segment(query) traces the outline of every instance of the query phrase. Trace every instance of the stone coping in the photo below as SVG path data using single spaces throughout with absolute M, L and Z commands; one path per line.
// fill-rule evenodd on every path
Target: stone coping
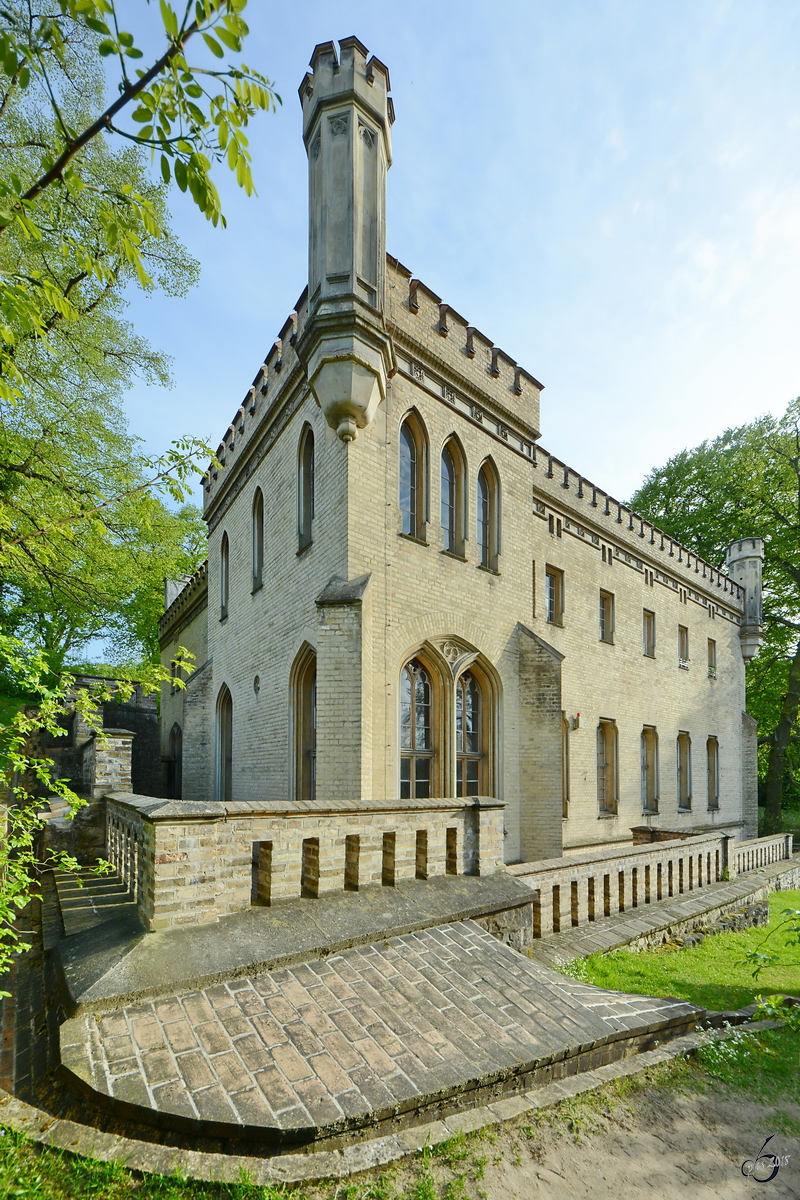
M 573 871 L 576 867 L 625 858 L 643 856 L 652 857 L 684 854 L 688 855 L 693 849 L 711 843 L 720 843 L 723 837 L 731 838 L 729 834 L 715 833 L 705 833 L 695 836 L 655 843 L 646 843 L 638 846 L 618 845 L 581 854 L 571 853 L 560 858 L 551 858 L 507 865 L 506 870 L 515 877 L 544 874 L 556 871 Z
M 703 1045 L 732 1037 L 733 1029 L 725 1028 L 687 1034 L 653 1049 L 565 1079 L 438 1120 L 334 1149 L 321 1148 L 309 1153 L 285 1153 L 277 1157 L 242 1154 L 211 1153 L 145 1141 L 103 1131 L 38 1109 L 0 1090 L 0 1125 L 15 1129 L 37 1143 L 105 1162 L 117 1162 L 128 1169 L 209 1181 L 238 1183 L 244 1175 L 257 1186 L 342 1179 L 404 1158 L 463 1134 L 494 1126 L 556 1106 L 560 1102 L 596 1090 L 621 1078 L 632 1076 L 691 1053 Z M 746 1031 L 754 1033 L 777 1027 L 775 1022 L 749 1023 Z
M 217 802 L 177 801 L 125 792 L 108 792 L 103 798 L 125 807 L 133 808 L 151 821 L 191 819 L 223 819 L 229 816 L 247 815 L 273 817 L 290 817 L 295 815 L 356 813 L 431 812 L 467 809 L 487 810 L 504 808 L 506 803 L 490 797 L 450 798 L 436 798 L 428 800 L 406 800 L 394 799 L 365 801 L 349 799 L 318 800 L 314 801 Z
M 486 876 L 439 876 L 426 880 L 403 880 L 392 888 L 374 884 L 355 892 L 331 892 L 318 899 L 298 898 L 225 916 L 214 924 L 174 927 L 146 934 L 137 920 L 113 920 L 61 941 L 55 949 L 65 986 L 67 1011 L 73 1016 L 85 1008 L 100 1011 L 134 1001 L 167 994 L 179 987 L 202 986 L 292 964 L 386 937 L 397 936 L 450 921 L 473 919 L 532 903 L 531 889 L 502 873 Z

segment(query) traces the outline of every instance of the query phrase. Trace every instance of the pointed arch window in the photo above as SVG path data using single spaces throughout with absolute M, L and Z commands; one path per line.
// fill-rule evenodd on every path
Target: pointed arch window
M 477 495 L 476 532 L 481 567 L 496 571 L 498 564 L 500 536 L 499 501 L 499 488 L 497 476 L 492 464 L 488 461 L 480 468 L 477 481 Z
M 315 651 L 307 645 L 297 658 L 294 674 L 295 775 L 296 800 L 314 800 L 316 796 L 317 691 L 317 661 Z
M 421 422 L 411 413 L 401 425 L 399 440 L 399 504 L 401 515 L 401 533 L 424 541 L 426 520 L 425 455 L 426 442 Z
M 483 702 L 482 689 L 472 672 L 466 672 L 456 681 L 456 752 L 457 780 L 456 793 L 458 797 L 476 796 L 485 792 L 484 769 Z
M 401 679 L 401 710 L 400 733 L 401 751 L 400 774 L 400 799 L 426 799 L 431 797 L 434 749 L 433 738 L 433 690 L 429 673 L 419 660 L 414 659 L 403 668 Z
M 463 557 L 465 533 L 464 506 L 464 472 L 463 457 L 455 439 L 451 439 L 443 448 L 441 459 L 440 494 L 441 526 L 443 530 L 445 551 Z
M 312 534 L 315 503 L 315 471 L 314 436 L 310 426 L 306 426 L 301 436 L 298 455 L 298 554 L 312 544 L 313 538 Z
M 258 590 L 263 585 L 264 535 L 264 507 L 263 494 L 260 488 L 257 488 L 254 496 L 252 514 L 252 591 Z
M 230 802 L 232 798 L 233 731 L 233 710 L 231 694 L 227 686 L 223 685 L 217 701 L 216 742 L 216 785 L 217 799 L 221 802 Z
M 169 757 L 167 763 L 167 792 L 170 799 L 182 799 L 182 732 L 181 727 L 176 721 L 171 728 L 169 739 Z
M 230 567 L 229 539 L 227 533 L 223 532 L 220 549 L 220 619 L 223 620 L 228 617 L 229 599 Z

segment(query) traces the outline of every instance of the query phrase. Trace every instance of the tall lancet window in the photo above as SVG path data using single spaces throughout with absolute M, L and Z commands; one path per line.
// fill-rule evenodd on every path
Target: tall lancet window
M 482 712 L 482 698 L 480 686 L 474 676 L 469 671 L 458 679 L 456 686 L 456 743 L 457 765 L 457 797 L 476 796 L 481 794 L 483 749 Z
M 224 619 L 228 616 L 229 598 L 230 567 L 229 542 L 228 536 L 225 531 L 222 536 L 220 550 L 220 620 Z
M 477 487 L 477 518 L 476 531 L 480 557 L 480 565 L 491 570 L 497 570 L 499 550 L 499 489 L 497 477 L 492 464 L 488 461 L 483 464 L 478 474 Z
M 416 659 L 404 666 L 401 677 L 401 736 L 400 789 L 401 799 L 428 799 L 432 793 L 433 738 L 432 731 L 432 689 L 430 676 L 420 661 Z
M 312 544 L 312 525 L 314 516 L 315 496 L 315 478 L 314 435 L 310 427 L 306 426 L 301 436 L 298 454 L 298 552 L 302 551 Z
M 252 587 L 254 592 L 263 586 L 264 535 L 264 507 L 263 494 L 260 488 L 257 488 L 254 497 L 252 513 Z
M 417 537 L 419 521 L 419 461 L 418 446 L 410 426 L 407 421 L 400 431 L 400 458 L 399 499 L 402 518 L 402 533 Z
M 232 698 L 229 689 L 223 684 L 217 701 L 216 776 L 216 785 L 217 799 L 222 802 L 230 802 L 232 798 L 233 723 Z

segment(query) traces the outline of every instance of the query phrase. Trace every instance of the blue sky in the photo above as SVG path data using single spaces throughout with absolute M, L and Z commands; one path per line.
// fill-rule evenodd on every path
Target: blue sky
M 546 385 L 542 398 L 542 444 L 623 500 L 651 469 L 684 447 L 769 411 L 778 412 L 800 391 L 800 5 L 773 0 L 669 0 L 513 0 L 444 2 L 271 4 L 250 0 L 245 61 L 273 79 L 284 105 L 252 126 L 251 144 L 258 197 L 248 199 L 219 171 L 228 229 L 213 229 L 176 190 L 172 202 L 175 229 L 202 265 L 201 284 L 183 301 L 131 293 L 129 316 L 140 333 L 174 357 L 174 389 L 134 388 L 127 399 L 131 428 L 154 454 L 182 433 L 206 437 L 216 446 L 306 281 L 306 164 L 297 91 L 315 43 L 355 34 L 389 67 L 397 116 L 388 192 L 387 248 L 429 286 Z

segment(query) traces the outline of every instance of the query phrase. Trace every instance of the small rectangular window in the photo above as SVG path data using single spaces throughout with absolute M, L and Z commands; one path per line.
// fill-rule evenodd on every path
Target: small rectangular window
M 552 624 L 559 625 L 563 624 L 564 596 L 563 571 L 547 565 L 545 579 L 545 589 L 546 621 Z
M 643 655 L 650 657 L 655 657 L 655 613 L 644 608 L 643 613 Z
M 687 627 L 679 625 L 678 632 L 679 668 L 688 669 L 689 665 L 689 632 Z
M 716 677 L 717 670 L 716 649 L 716 642 L 714 639 L 708 638 L 708 673 L 709 677 Z
M 614 597 L 611 593 L 601 590 L 599 596 L 599 616 L 600 640 L 613 645 L 614 623 Z
M 597 776 L 598 806 L 601 813 L 616 814 L 618 806 L 618 775 L 617 730 L 615 721 L 601 717 L 597 730 Z

